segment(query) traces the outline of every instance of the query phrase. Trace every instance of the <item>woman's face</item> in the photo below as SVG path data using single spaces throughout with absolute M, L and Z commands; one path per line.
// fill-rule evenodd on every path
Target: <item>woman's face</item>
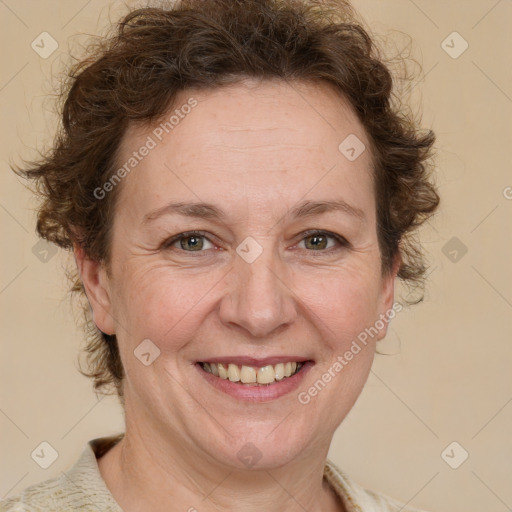
M 385 334 L 382 319 L 393 302 L 393 275 L 383 276 L 376 227 L 375 200 L 371 172 L 369 142 L 359 121 L 344 99 L 327 84 L 246 83 L 209 91 L 185 91 L 160 125 L 128 130 L 118 157 L 118 167 L 130 171 L 121 180 L 112 233 L 111 274 L 100 267 L 97 280 L 87 285 L 96 323 L 106 333 L 116 333 L 126 377 L 124 384 L 127 430 L 134 429 L 209 461 L 242 468 L 257 462 L 258 467 L 275 467 L 297 460 L 325 455 L 335 430 L 352 407 L 367 378 L 372 363 L 376 341 Z M 229 379 L 211 374 L 199 363 L 216 363 L 210 371 L 223 373 L 217 363 L 224 363 Z M 296 375 L 286 378 L 287 363 L 304 363 Z M 235 383 L 239 377 L 248 382 L 255 378 L 268 384 Z M 176 237 L 190 231 L 199 233 Z

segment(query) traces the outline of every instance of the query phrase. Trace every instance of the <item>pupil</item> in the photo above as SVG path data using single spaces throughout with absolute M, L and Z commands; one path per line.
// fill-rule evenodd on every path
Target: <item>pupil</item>
M 200 237 L 194 236 L 189 236 L 184 239 L 189 241 L 188 245 L 190 249 L 191 248 L 195 250 L 200 249 L 202 248 L 202 244 L 200 242 Z M 189 242 L 192 241 L 192 243 Z M 184 248 L 186 248 L 185 247 L 181 247 Z M 182 245 L 183 246 L 183 242 Z
M 321 247 L 322 248 L 324 247 L 325 239 L 325 237 L 321 235 L 314 235 L 311 237 L 310 238 L 312 241 L 311 245 L 315 248 Z

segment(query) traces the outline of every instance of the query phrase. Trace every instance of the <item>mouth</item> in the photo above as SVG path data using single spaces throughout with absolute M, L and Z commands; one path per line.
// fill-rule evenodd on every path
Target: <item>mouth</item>
M 209 385 L 221 392 L 230 396 L 238 401 L 261 402 L 266 402 L 275 400 L 296 391 L 310 369 L 315 365 L 315 361 L 295 356 L 285 356 L 261 359 L 256 359 L 245 357 L 230 357 L 216 358 L 203 361 L 198 361 L 195 365 L 199 373 Z
M 263 366 L 259 366 L 230 363 L 200 362 L 199 364 L 204 371 L 218 378 L 242 385 L 258 386 L 265 385 L 270 385 L 298 374 L 304 365 L 304 361 L 288 361 L 278 363 L 273 365 L 269 364 Z

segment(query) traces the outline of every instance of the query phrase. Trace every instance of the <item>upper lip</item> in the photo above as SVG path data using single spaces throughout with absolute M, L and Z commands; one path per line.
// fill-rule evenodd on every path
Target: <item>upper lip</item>
M 295 362 L 305 362 L 312 359 L 294 355 L 286 355 L 284 356 L 272 356 L 264 358 L 255 358 L 243 356 L 231 356 L 207 358 L 200 361 L 201 362 L 215 363 L 216 364 L 222 363 L 233 364 L 241 366 L 263 367 L 269 365 L 275 365 L 280 363 Z

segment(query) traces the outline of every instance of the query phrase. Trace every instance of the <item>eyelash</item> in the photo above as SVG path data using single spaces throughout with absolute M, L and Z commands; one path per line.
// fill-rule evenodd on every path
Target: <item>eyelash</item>
M 332 247 L 328 249 L 318 250 L 318 251 L 306 249 L 305 250 L 311 253 L 320 253 L 319 256 L 323 254 L 329 254 L 343 248 L 350 248 L 351 244 L 343 237 L 332 232 L 319 230 L 310 230 L 301 234 L 302 236 L 301 241 L 307 238 L 315 236 L 326 236 L 337 241 L 340 247 Z M 207 237 L 207 233 L 203 231 L 190 231 L 179 234 L 164 242 L 162 249 L 171 249 L 173 244 L 183 239 L 194 236 L 206 238 L 212 244 L 214 243 Z M 186 251 L 179 248 L 180 252 L 189 253 L 195 257 L 203 257 L 208 255 L 204 254 L 208 250 L 194 251 Z

